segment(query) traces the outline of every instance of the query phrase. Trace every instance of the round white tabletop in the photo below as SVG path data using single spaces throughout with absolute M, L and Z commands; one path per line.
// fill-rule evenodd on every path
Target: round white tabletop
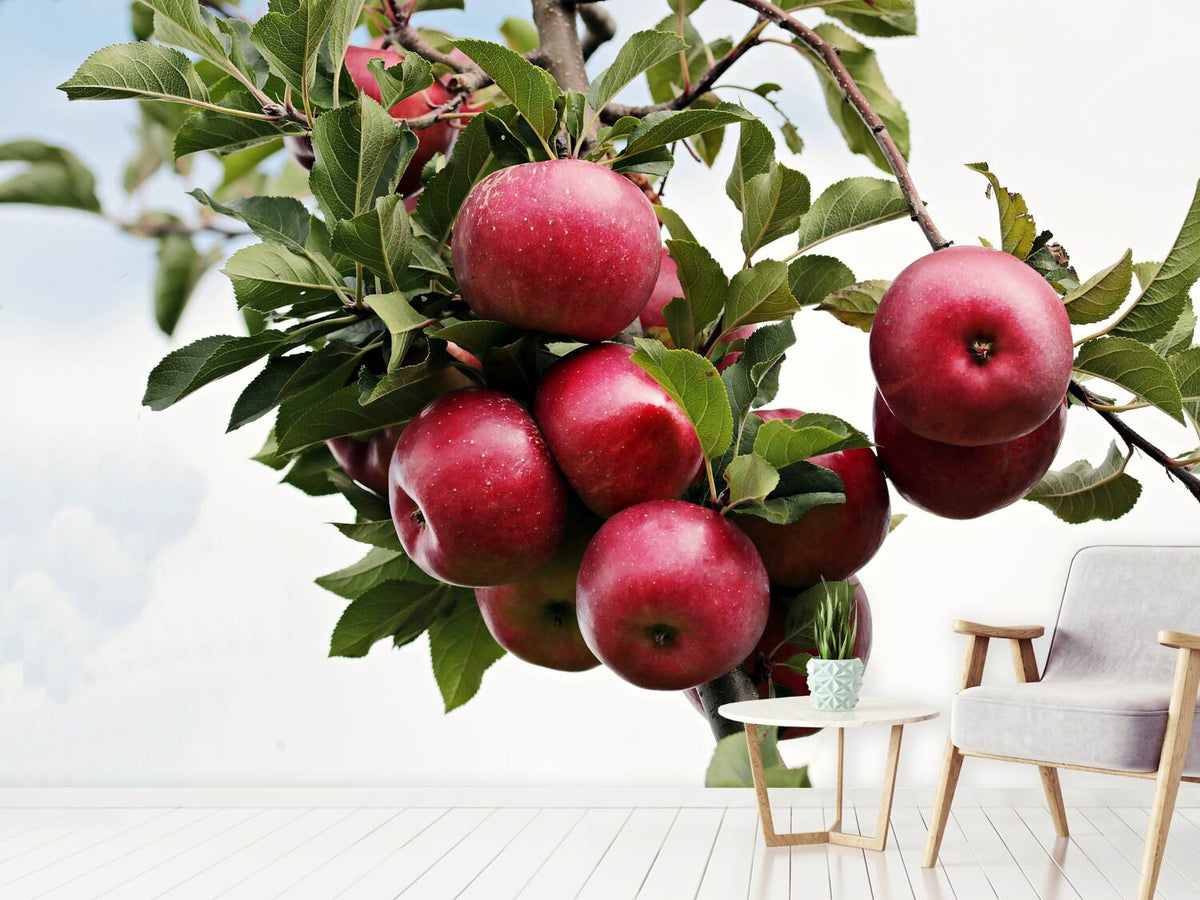
M 829 711 L 815 709 L 810 696 L 741 701 L 722 705 L 718 711 L 721 716 L 735 721 L 764 725 L 823 728 L 828 727 L 844 728 L 866 726 L 897 725 L 928 720 L 939 716 L 939 711 L 933 707 L 908 701 L 865 696 L 860 698 L 859 704 L 850 711 Z

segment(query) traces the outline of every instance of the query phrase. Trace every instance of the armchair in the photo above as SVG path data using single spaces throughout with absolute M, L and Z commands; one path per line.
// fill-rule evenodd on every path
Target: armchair
M 1037 765 L 1057 834 L 1064 838 L 1069 831 L 1057 772 L 1060 768 L 1155 779 L 1156 789 L 1143 859 L 1138 898 L 1153 897 L 1180 781 L 1200 782 L 1200 739 L 1192 742 L 1200 671 L 1200 547 L 1101 546 L 1081 549 L 1072 561 L 1044 671 L 1039 678 L 1032 641 L 1045 633 L 1041 626 L 993 626 L 958 620 L 954 630 L 968 637 L 964 668 L 952 708 L 951 729 L 922 865 L 929 867 L 936 861 L 961 768 L 967 756 Z M 982 674 L 990 640 L 1008 640 L 1017 676 L 1016 684 L 982 685 Z M 1165 625 L 1190 631 L 1159 631 Z

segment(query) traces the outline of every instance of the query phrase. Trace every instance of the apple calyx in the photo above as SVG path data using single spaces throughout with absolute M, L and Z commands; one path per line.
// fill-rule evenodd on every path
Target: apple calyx
M 971 352 L 976 363 L 980 365 L 984 364 L 989 360 L 992 350 L 993 344 L 991 340 L 977 339 L 971 343 Z

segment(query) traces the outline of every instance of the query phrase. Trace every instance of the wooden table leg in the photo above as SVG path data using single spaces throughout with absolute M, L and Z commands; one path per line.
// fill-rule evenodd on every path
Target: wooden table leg
M 845 728 L 837 728 L 837 757 L 836 780 L 836 804 L 835 821 L 829 826 L 829 831 L 840 831 L 843 815 L 843 782 L 844 748 Z
M 775 830 L 766 781 L 761 758 L 761 752 L 756 725 L 746 723 L 745 728 L 752 775 L 754 783 L 765 845 L 771 847 L 828 843 L 830 839 L 830 833 L 826 831 L 777 834 Z
M 878 851 L 885 850 L 889 830 L 903 729 L 903 725 L 892 725 L 880 806 L 874 836 L 847 834 L 839 830 L 831 830 L 828 838 L 830 843 Z

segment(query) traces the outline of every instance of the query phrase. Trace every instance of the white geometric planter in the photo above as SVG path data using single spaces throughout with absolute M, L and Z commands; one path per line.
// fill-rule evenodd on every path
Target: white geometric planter
M 845 711 L 853 709 L 857 705 L 862 686 L 864 665 L 861 659 L 828 660 L 811 657 L 807 663 L 808 686 L 815 708 L 823 710 Z

